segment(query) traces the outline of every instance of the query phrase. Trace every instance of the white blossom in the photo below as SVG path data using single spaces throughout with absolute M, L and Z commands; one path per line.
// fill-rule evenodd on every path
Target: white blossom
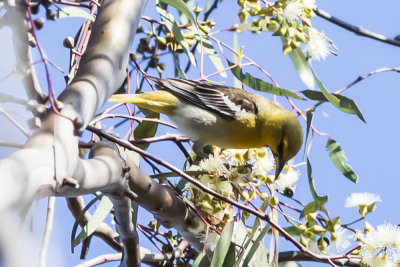
M 315 2 L 315 0 L 303 0 L 303 4 L 305 8 L 311 9 L 315 9 L 317 6 Z
M 365 193 L 352 193 L 345 201 L 345 205 L 343 205 L 347 208 L 361 206 L 367 206 L 372 204 L 376 202 L 380 202 L 382 201 L 379 195 L 367 192 L 363 192 Z
M 400 259 L 400 227 L 388 223 L 377 226 L 377 230 L 372 229 L 364 235 L 360 236 L 359 237 L 361 244 L 360 254 L 363 261 L 371 266 L 396 266 L 396 264 Z
M 271 152 L 270 151 L 266 151 L 266 153 L 264 157 L 256 161 L 253 168 L 253 173 L 256 177 L 258 175 L 262 175 L 266 176 L 266 172 L 270 171 L 271 170 L 275 167 L 275 161 L 273 156 Z
M 328 248 L 331 253 L 341 253 L 345 251 L 351 245 L 351 241 L 349 240 L 353 240 L 355 236 L 352 234 L 347 230 L 343 228 L 338 228 L 333 234 L 335 238 L 333 241 L 331 237 L 331 242 Z
M 308 32 L 309 36 L 309 41 L 306 45 L 306 50 L 309 56 L 313 59 L 318 61 L 322 59 L 324 60 L 328 55 L 330 52 L 329 47 L 331 46 L 327 39 L 327 38 L 324 32 L 319 32 L 315 29 L 310 27 Z
M 304 11 L 304 7 L 302 3 L 298 0 L 294 0 L 296 1 L 289 1 L 283 11 L 283 15 L 285 20 L 288 22 L 294 22 L 299 16 L 303 15 Z
M 277 180 L 272 184 L 272 187 L 280 192 L 284 192 L 285 188 L 290 187 L 291 187 L 296 183 L 299 178 L 300 172 L 291 168 L 290 168 L 287 173 L 283 174 L 281 174 Z
M 225 162 L 223 158 L 217 155 L 210 155 L 208 159 L 205 159 L 201 161 L 199 165 L 200 169 L 213 173 L 221 174 L 226 171 L 226 167 L 224 165 Z

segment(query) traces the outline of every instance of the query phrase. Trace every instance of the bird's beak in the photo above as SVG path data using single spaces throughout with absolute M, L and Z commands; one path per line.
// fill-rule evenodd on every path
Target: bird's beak
M 279 175 L 281 172 L 285 164 L 285 162 L 279 157 L 280 156 L 276 154 L 275 156 L 274 154 L 275 162 L 275 167 L 276 165 L 275 174 L 275 181 L 279 176 Z

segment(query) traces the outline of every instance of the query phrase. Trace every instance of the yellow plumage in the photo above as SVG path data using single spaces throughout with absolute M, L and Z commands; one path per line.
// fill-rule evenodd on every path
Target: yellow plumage
M 168 115 L 177 125 L 180 130 L 191 139 L 206 144 L 210 144 L 226 148 L 251 148 L 269 146 L 274 155 L 276 163 L 276 177 L 278 176 L 286 161 L 294 157 L 302 145 L 303 135 L 301 125 L 293 113 L 278 106 L 264 97 L 240 89 L 176 79 L 160 79 L 148 77 L 155 82 L 159 90 L 146 93 L 129 95 L 125 94 L 112 96 L 109 100 L 119 102 L 129 102 L 150 110 Z

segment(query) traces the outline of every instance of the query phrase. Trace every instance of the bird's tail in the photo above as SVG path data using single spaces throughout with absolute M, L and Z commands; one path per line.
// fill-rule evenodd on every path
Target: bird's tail
M 180 103 L 179 99 L 170 93 L 166 91 L 162 90 L 159 90 L 150 92 L 137 94 L 120 94 L 112 95 L 109 99 L 109 101 L 114 102 L 130 103 L 135 104 L 140 107 L 148 109 L 158 113 L 163 113 L 169 115 L 173 113 Z

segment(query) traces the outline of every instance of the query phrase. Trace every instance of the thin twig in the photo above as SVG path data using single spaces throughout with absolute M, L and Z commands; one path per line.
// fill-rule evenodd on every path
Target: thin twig
M 46 260 L 49 242 L 50 241 L 53 225 L 54 215 L 55 201 L 56 197 L 54 196 L 49 196 L 48 199 L 47 216 L 46 221 L 45 230 L 42 242 L 42 244 L 39 257 L 39 266 L 41 267 L 45 267 L 46 265 Z
M 122 258 L 122 253 L 115 253 L 113 254 L 107 254 L 101 255 L 89 260 L 84 262 L 77 265 L 74 266 L 76 267 L 90 267 L 102 264 L 107 262 L 114 261 L 120 261 Z
M 390 68 L 384 67 L 375 70 L 363 76 L 360 76 L 351 83 L 348 85 L 336 91 L 335 94 L 340 94 L 354 85 L 375 74 L 385 72 L 390 72 L 392 71 L 400 73 L 400 68 Z
M 372 76 L 373 75 L 384 72 L 391 72 L 391 71 L 400 73 L 400 68 L 393 68 L 383 67 L 370 72 L 362 76 L 357 77 L 355 80 L 346 86 L 333 93 L 336 94 L 340 94 L 347 90 L 351 87 L 360 82 Z M 324 101 L 320 101 L 313 106 L 308 108 L 304 111 L 302 112 L 304 113 L 309 112 L 307 111 L 312 110 L 324 103 L 326 103 Z
M 340 19 L 333 16 L 327 12 L 318 8 L 319 9 L 315 9 L 315 13 L 320 17 L 343 28 L 348 30 L 356 34 L 382 42 L 396 46 L 400 46 L 400 41 L 395 40 L 389 38 L 385 36 L 371 31 L 363 28 L 364 27 L 358 27 L 354 25 L 348 23 Z
M 2 114 L 13 124 L 26 136 L 24 137 L 29 137 L 30 135 L 28 131 L 24 129 L 24 127 L 15 120 L 1 107 L 0 108 L 0 114 Z
M 138 144 L 148 144 L 163 141 L 183 142 L 189 142 L 190 140 L 186 137 L 180 134 L 165 134 L 165 135 L 147 138 L 142 138 L 144 139 L 130 141 L 131 143 L 135 145 Z
M 176 126 L 172 124 L 162 120 L 154 118 L 144 118 L 133 116 L 121 114 L 106 114 L 108 115 L 103 115 L 98 118 L 94 119 L 90 124 L 92 124 L 92 125 L 104 119 L 110 118 L 114 118 L 116 117 L 128 119 L 132 120 L 137 121 L 140 123 L 144 122 L 144 121 L 157 123 L 160 124 L 168 126 L 175 129 L 177 128 Z
M 25 100 L 8 94 L 2 93 L 0 91 L 0 103 L 7 103 L 7 102 L 11 103 L 20 104 L 24 106 L 28 106 L 28 101 Z
M 16 142 L 12 142 L 1 140 L 0 141 L 0 147 L 7 147 L 18 148 L 22 148 L 24 144 L 25 143 Z
M 316 260 L 305 253 L 300 252 L 296 251 L 286 251 L 288 252 L 283 252 L 279 253 L 279 262 L 300 261 L 313 261 L 315 262 Z M 360 258 L 357 258 L 353 257 L 350 259 L 332 260 L 334 263 L 343 266 L 359 267 L 360 265 Z M 320 260 L 318 261 L 328 263 L 328 260 Z

